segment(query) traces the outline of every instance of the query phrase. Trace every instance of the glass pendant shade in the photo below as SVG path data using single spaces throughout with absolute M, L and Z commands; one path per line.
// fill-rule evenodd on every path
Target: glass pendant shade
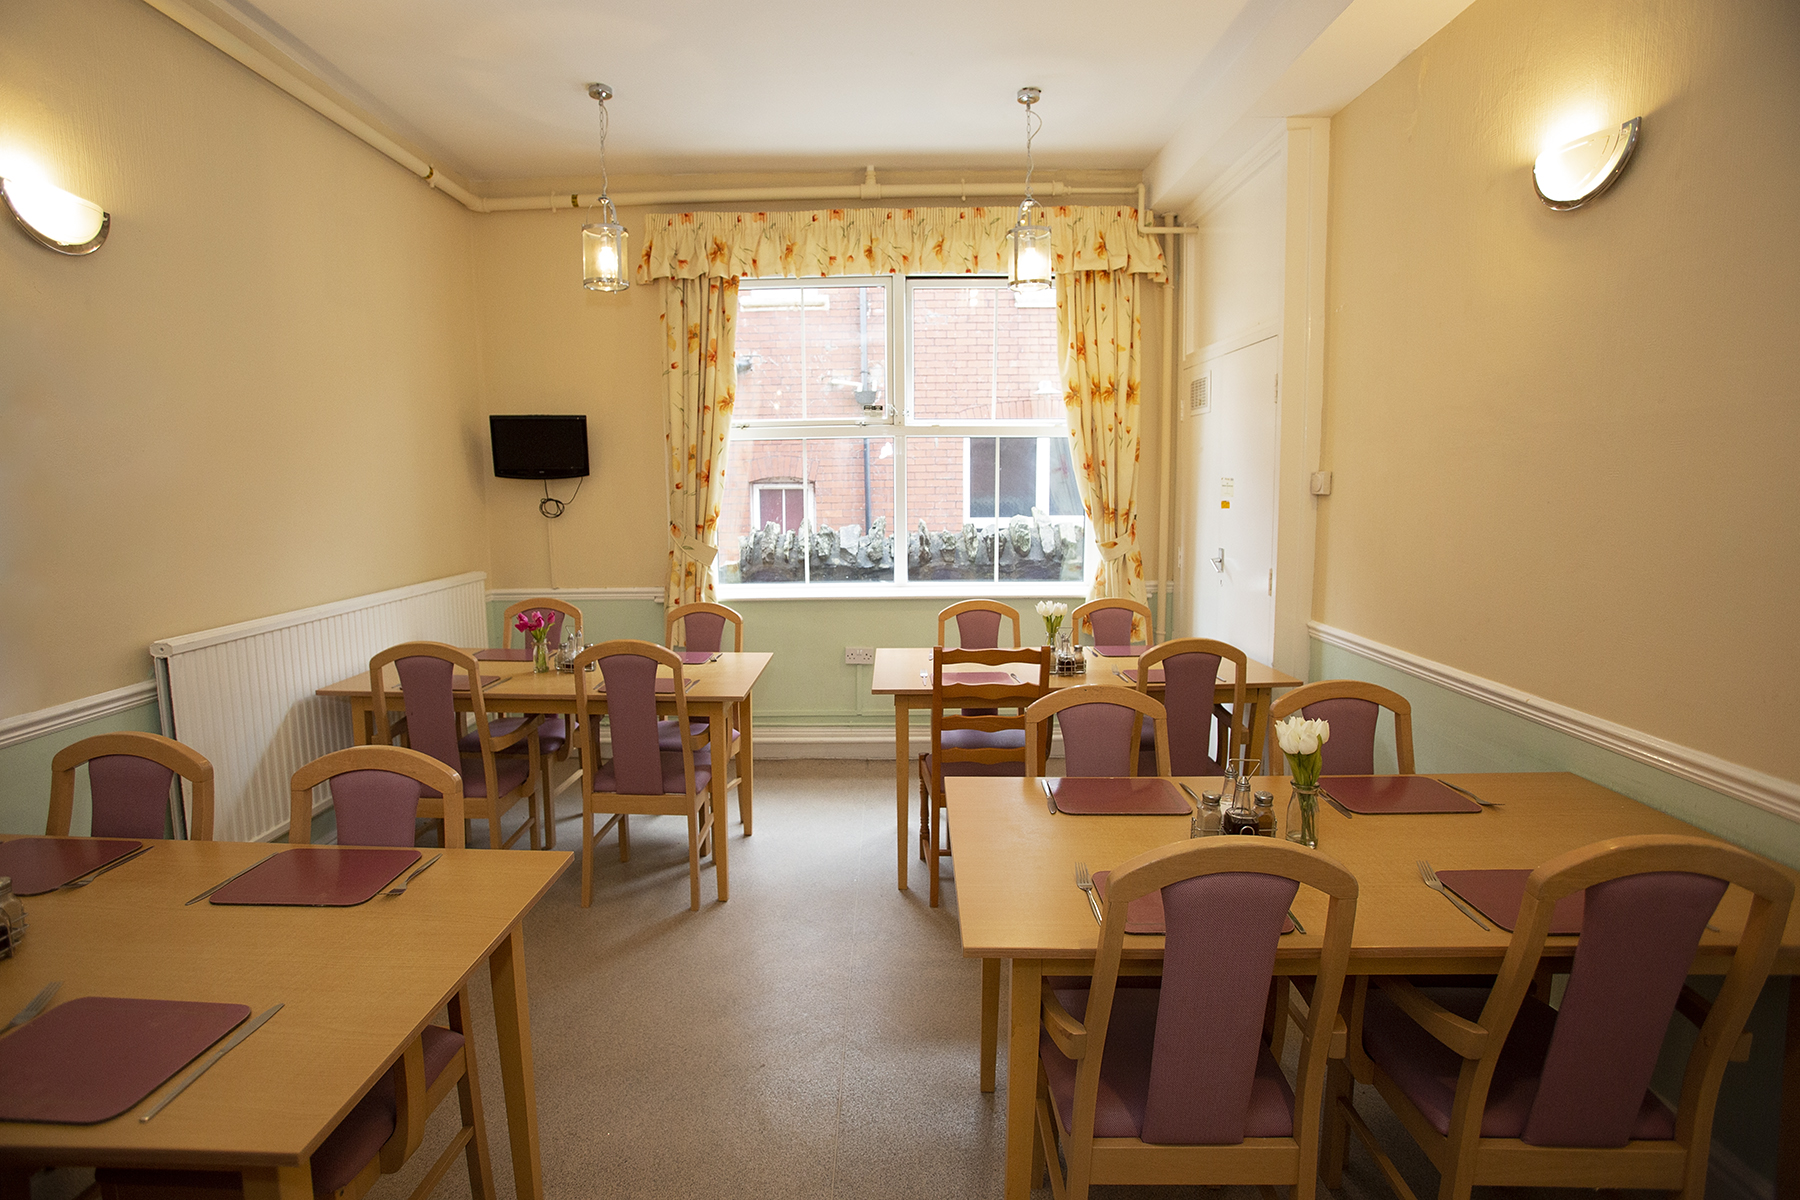
M 1007 234 L 1009 254 L 1009 287 L 1016 292 L 1034 292 L 1053 287 L 1051 232 L 1049 228 L 1031 223 L 1031 210 L 1037 206 L 1029 200 L 1021 205 L 1019 221 Z
M 629 289 L 629 272 L 628 232 L 618 222 L 611 203 L 603 198 L 603 212 L 609 219 L 603 222 L 584 224 L 581 229 L 585 288 L 602 292 L 620 292 Z

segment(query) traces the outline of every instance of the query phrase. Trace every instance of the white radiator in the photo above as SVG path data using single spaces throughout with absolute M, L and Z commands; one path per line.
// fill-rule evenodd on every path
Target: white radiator
M 435 640 L 466 647 L 486 644 L 485 573 L 474 572 L 152 643 L 163 731 L 207 757 L 215 768 L 214 838 L 226 841 L 266 841 L 286 831 L 291 815 L 290 778 L 306 762 L 351 744 L 350 709 L 345 701 L 315 696 L 315 689 L 367 670 L 370 658 L 381 649 L 408 640 Z

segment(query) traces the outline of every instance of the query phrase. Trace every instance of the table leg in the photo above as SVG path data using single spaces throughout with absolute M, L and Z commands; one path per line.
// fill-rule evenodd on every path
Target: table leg
M 910 762 L 910 716 L 911 706 L 906 697 L 896 695 L 894 699 L 895 709 L 898 888 L 903 891 L 908 890 L 908 845 Z
M 731 704 L 719 703 L 716 713 L 709 714 L 711 760 L 715 767 L 711 781 L 713 809 L 713 838 L 712 853 L 717 873 L 718 900 L 723 903 L 729 899 L 728 865 L 729 819 L 728 780 Z M 742 785 L 740 778 L 740 797 Z
M 351 697 L 352 737 L 352 745 L 369 745 L 373 739 L 373 704 L 372 697 L 366 696 Z
M 242 1172 L 244 1200 L 311 1200 L 313 1195 L 310 1164 L 304 1163 L 296 1166 L 245 1168 Z
M 737 718 L 739 722 L 740 746 L 738 762 L 740 815 L 745 838 L 752 835 L 753 729 L 751 696 L 747 693 L 738 706 Z
M 1043 962 L 1039 960 L 1012 960 L 1010 977 L 1011 1011 L 1004 1189 L 1005 1200 L 1028 1200 L 1033 1181 L 1030 1177 L 1035 1123 L 1034 1117 L 1039 1016 Z
M 1790 978 L 1787 1008 L 1775 1196 L 1780 1200 L 1800 1200 L 1800 975 Z
M 516 924 L 490 956 L 489 962 L 509 1138 L 511 1148 L 517 1200 L 542 1200 L 544 1195 L 535 1104 L 535 1091 L 522 926 Z
M 1246 700 L 1251 709 L 1250 743 L 1245 753 L 1263 761 L 1267 742 L 1270 709 L 1272 702 L 1272 688 L 1247 688 Z M 1270 765 L 1264 760 L 1265 768 Z
M 989 1093 L 995 1091 L 999 1009 L 999 993 L 1001 969 L 1001 959 L 985 958 L 981 960 L 982 972 L 980 1070 L 980 1092 Z

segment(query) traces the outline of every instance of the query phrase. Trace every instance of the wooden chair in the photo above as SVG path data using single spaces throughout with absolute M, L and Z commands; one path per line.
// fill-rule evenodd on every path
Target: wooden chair
M 960 647 L 964 649 L 994 649 L 1000 647 L 1000 624 L 1002 619 L 1011 620 L 1011 647 L 1020 647 L 1020 615 L 1017 609 L 997 601 L 986 599 L 972 599 L 951 605 L 941 610 L 937 617 L 937 646 L 945 646 L 946 627 L 953 619 L 957 625 Z
M 1276 699 L 1271 707 L 1270 724 L 1298 712 L 1310 719 L 1324 719 L 1330 724 L 1330 740 L 1322 746 L 1322 773 L 1329 775 L 1374 775 L 1374 739 L 1380 707 L 1390 710 L 1394 719 L 1398 770 L 1401 775 L 1415 773 L 1411 705 L 1405 697 L 1379 685 L 1355 680 L 1325 680 L 1301 686 Z M 1278 754 L 1278 747 L 1270 750 L 1271 759 Z
M 370 660 L 370 680 L 377 744 L 388 745 L 392 741 L 385 667 L 392 662 L 400 678 L 409 744 L 459 773 L 463 780 L 464 818 L 488 821 L 490 848 L 508 848 L 529 831 L 533 850 L 541 847 L 546 814 L 537 802 L 542 766 L 537 735 L 544 719 L 542 715 L 491 722 L 483 698 L 479 662 L 462 650 L 438 642 L 409 642 L 381 651 Z M 468 680 L 476 751 L 463 751 L 455 705 L 452 669 L 460 669 Z M 512 836 L 502 841 L 501 817 L 522 801 L 527 805 L 527 818 Z M 446 812 L 441 798 L 428 794 L 420 803 L 421 815 L 443 822 Z M 502 753 L 521 743 L 526 748 L 523 755 Z
M 577 740 L 568 718 L 560 714 L 543 714 L 538 736 L 538 751 L 545 761 L 540 787 L 539 804 L 546 817 L 542 843 L 547 848 L 555 848 L 556 826 L 553 808 L 554 800 L 575 778 L 573 772 L 560 783 L 553 783 L 554 765 L 566 763 Z M 502 648 L 511 649 L 515 620 L 520 614 L 534 610 L 544 613 L 549 620 L 546 641 L 552 652 L 561 644 L 564 623 L 571 620 L 578 636 L 583 630 L 583 614 L 574 604 L 548 597 L 540 597 L 519 602 L 506 610 L 502 622 Z M 523 722 L 524 717 L 503 717 L 490 720 L 494 737 L 504 737 Z M 464 735 L 461 748 L 464 754 L 479 753 L 478 737 L 472 731 Z M 524 754 L 523 746 L 514 745 L 507 753 Z
M 395 1063 L 351 1109 L 311 1156 L 314 1196 L 334 1200 L 359 1200 L 383 1174 L 397 1173 L 420 1147 L 428 1119 L 454 1088 L 458 1094 L 462 1124 L 411 1195 L 416 1200 L 429 1196 L 460 1151 L 465 1155 L 472 1197 L 494 1200 L 495 1194 L 475 1057 L 469 1045 L 472 1008 L 466 979 L 448 1001 L 448 1026 L 429 1023 Z M 421 799 L 428 791 L 440 794 L 448 816 L 448 849 L 463 849 L 461 780 L 457 772 L 424 753 L 407 748 L 368 745 L 334 752 L 303 766 L 291 779 L 291 842 L 309 844 L 313 789 L 329 781 L 338 813 L 338 842 L 343 845 L 412 846 Z M 101 1168 L 95 1175 L 102 1200 L 215 1200 L 244 1194 L 238 1172 Z
M 589 738 L 582 755 L 582 908 L 591 905 L 594 850 L 601 838 L 617 826 L 621 862 L 630 860 L 629 815 L 684 815 L 688 830 L 691 911 L 700 909 L 700 862 L 702 851 L 718 834 L 711 798 L 711 756 L 695 750 L 687 709 L 682 661 L 672 650 L 644 641 L 619 638 L 587 648 L 576 662 L 576 717 Z M 657 667 L 670 667 L 672 678 L 678 751 L 661 750 L 657 716 Z M 596 662 L 605 692 L 605 715 L 610 731 L 612 760 L 601 758 L 595 709 L 590 699 L 586 666 Z M 594 816 L 607 813 L 615 814 L 595 831 Z
M 723 650 L 725 628 L 729 624 L 733 633 L 732 652 L 741 653 L 743 649 L 743 621 L 741 615 L 727 606 L 706 602 L 693 602 L 668 610 L 665 617 L 665 646 L 676 647 L 675 630 L 678 624 L 682 626 L 682 648 L 691 652 L 715 653 Z M 740 715 L 733 705 L 728 749 L 731 762 L 725 764 L 729 780 L 728 788 L 737 792 L 740 781 L 729 774 L 740 748 L 741 738 Z M 681 749 L 679 729 L 674 719 L 663 719 L 658 722 L 659 746 L 664 752 L 677 752 Z M 706 717 L 692 720 L 690 730 L 696 745 L 706 748 L 710 734 L 710 724 Z M 748 835 L 751 825 L 746 795 L 739 791 L 740 815 Z
M 1046 979 L 1040 997 L 1045 1040 L 1039 1054 L 1032 1182 L 1048 1172 L 1055 1200 L 1084 1200 L 1092 1184 L 1150 1183 L 1258 1184 L 1272 1197 L 1274 1186 L 1286 1186 L 1293 1200 L 1312 1200 L 1317 1180 L 1320 1106 L 1328 1052 L 1342 1053 L 1342 1023 L 1337 1014 L 1359 895 L 1355 876 L 1319 852 L 1267 839 L 1221 838 L 1159 847 L 1119 865 L 1111 873 L 1091 986 Z M 1303 1035 L 1293 1091 L 1263 1038 L 1279 932 L 1300 884 L 1328 896 L 1319 968 L 1308 998 L 1285 986 L 1279 1020 L 1295 1019 Z M 1130 901 L 1160 890 L 1168 928 L 1160 988 L 1118 986 L 1126 913 Z
M 462 775 L 423 752 L 403 747 L 372 745 L 352 747 L 320 757 L 296 772 L 291 781 L 291 818 L 288 839 L 291 844 L 310 844 L 314 790 L 323 783 L 331 783 L 340 845 L 412 846 L 416 841 L 416 824 L 421 800 L 433 792 L 440 798 L 444 816 L 439 826 L 445 849 L 466 848 Z
M 1054 691 L 1033 703 L 1025 712 L 1027 778 L 1037 778 L 1043 771 L 1049 755 L 1050 723 L 1054 718 L 1062 726 L 1066 776 L 1133 777 L 1140 775 L 1139 730 L 1147 720 L 1152 737 L 1152 764 L 1157 776 L 1171 775 L 1166 708 L 1161 701 L 1131 688 L 1111 685 L 1083 685 Z
M 1081 604 L 1070 615 L 1071 626 L 1075 641 L 1079 642 L 1084 623 L 1089 629 L 1095 645 L 1125 646 L 1137 641 L 1147 642 L 1152 635 L 1154 617 L 1147 605 L 1125 598 L 1101 598 Z M 1135 637 L 1141 620 L 1142 638 Z
M 549 622 L 546 635 L 546 643 L 552 647 L 559 646 L 562 641 L 564 620 L 573 620 L 576 631 L 580 632 L 583 627 L 583 619 L 581 611 L 571 603 L 548 597 L 539 597 L 518 602 L 507 609 L 502 617 L 502 648 L 511 648 L 516 618 L 525 612 L 538 611 L 544 614 Z
M 143 732 L 124 732 L 91 736 L 63 748 L 53 757 L 50 801 L 46 825 L 46 836 L 68 836 L 72 817 L 75 768 L 88 763 L 92 810 L 90 837 L 162 839 L 167 831 L 171 782 L 177 773 L 192 786 L 192 803 L 188 826 L 188 840 L 211 841 L 213 832 L 214 770 L 209 761 L 183 744 L 160 735 Z
M 1169 714 L 1169 763 L 1174 776 L 1223 776 L 1228 762 L 1249 739 L 1245 684 L 1248 661 L 1243 651 L 1219 640 L 1185 637 L 1158 644 L 1138 657 L 1136 689 L 1147 694 L 1152 671 L 1160 666 L 1164 673 L 1163 703 Z M 1233 698 L 1229 709 L 1214 702 L 1220 660 L 1229 660 L 1236 666 Z M 1146 727 L 1140 733 L 1140 773 L 1153 764 L 1154 731 Z M 1216 751 L 1208 753 L 1215 717 L 1217 721 Z
M 930 880 L 930 904 L 937 907 L 940 897 L 939 857 L 950 854 L 948 835 L 938 817 L 945 805 L 943 780 L 946 775 L 1025 776 L 1026 772 L 1025 708 L 1049 691 L 1053 652 L 1049 646 L 1014 649 L 939 649 L 933 654 L 931 747 L 919 762 L 921 828 Z M 997 679 L 959 684 L 955 672 L 946 678 L 946 666 L 989 668 L 985 675 L 1010 674 L 1016 683 Z M 1006 667 L 1026 669 L 1004 673 Z M 973 701 L 979 708 L 964 707 Z
M 1688 1200 L 1704 1200 L 1714 1107 L 1723 1074 L 1778 949 L 1794 895 L 1790 879 L 1766 860 L 1724 843 L 1696 837 L 1637 836 L 1612 839 L 1566 853 L 1538 867 L 1528 878 L 1511 942 L 1492 990 L 1419 988 L 1401 978 L 1380 978 L 1357 1001 L 1348 1065 L 1355 1078 L 1374 1085 L 1441 1173 L 1441 1200 L 1467 1200 L 1473 1185 L 1675 1190 Z M 1696 949 L 1729 883 L 1752 892 L 1748 917 L 1718 997 L 1709 1003 L 1684 983 Z M 1530 994 L 1556 901 L 1586 889 L 1582 929 L 1562 1007 L 1554 1011 Z M 1396 1192 L 1407 1200 L 1414 1196 L 1368 1133 L 1343 1082 L 1331 1088 L 1325 1170 L 1327 1187 L 1338 1186 L 1346 1125 L 1365 1141 Z M 1700 1027 L 1673 1113 L 1647 1088 L 1673 1014 L 1678 1011 Z

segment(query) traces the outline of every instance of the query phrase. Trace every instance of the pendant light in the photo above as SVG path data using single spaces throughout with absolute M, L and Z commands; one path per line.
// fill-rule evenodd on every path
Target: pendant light
M 592 83 L 587 93 L 599 103 L 602 177 L 602 188 L 598 200 L 602 221 L 583 225 L 581 229 L 585 288 L 603 292 L 622 292 L 630 287 L 629 274 L 628 233 L 618 220 L 616 209 L 607 194 L 608 179 L 605 152 L 608 118 L 605 102 L 613 97 L 613 91 L 604 83 Z
M 1027 86 L 1019 90 L 1015 99 L 1026 108 L 1026 131 L 1027 169 L 1024 199 L 1021 204 L 1017 223 L 1007 234 L 1010 261 L 1008 286 L 1016 293 L 1043 291 L 1053 286 L 1051 244 L 1051 230 L 1047 227 L 1033 222 L 1034 213 L 1042 209 L 1031 196 L 1031 178 L 1033 169 L 1032 140 L 1042 121 L 1031 109 L 1041 96 L 1040 88 Z

